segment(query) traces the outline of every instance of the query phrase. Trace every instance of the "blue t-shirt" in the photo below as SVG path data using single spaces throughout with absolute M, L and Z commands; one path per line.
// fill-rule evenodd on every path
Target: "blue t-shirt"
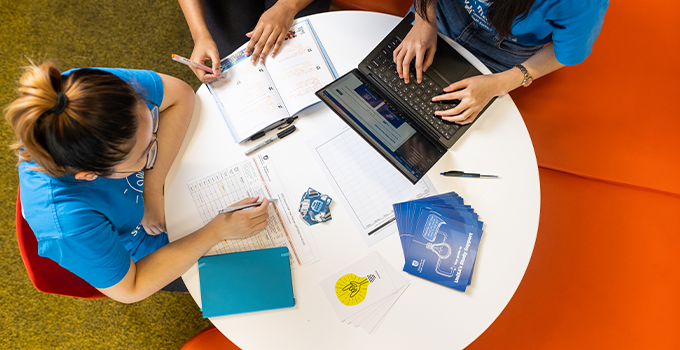
M 31 168 L 38 167 L 36 162 L 20 162 L 19 168 L 21 199 L 25 217 L 37 238 L 39 255 L 50 258 L 97 288 L 108 288 L 121 281 L 130 268 L 130 257 L 135 262 L 168 243 L 167 234 L 149 235 L 140 224 L 144 212 L 143 185 L 145 172 L 141 171 L 122 179 L 98 178 L 92 181 L 76 180 L 72 174 L 56 178 Z M 120 69 L 96 68 L 116 75 L 131 84 L 142 97 L 159 105 L 163 98 L 163 84 L 159 75 L 151 71 Z
M 552 41 L 557 61 L 565 65 L 575 65 L 585 60 L 590 53 L 604 21 L 604 16 L 610 0 L 535 0 L 526 18 L 520 21 L 515 20 L 510 39 L 520 44 L 529 46 L 536 45 L 543 45 Z M 487 30 L 494 31 L 487 19 L 488 0 L 460 0 L 474 21 Z

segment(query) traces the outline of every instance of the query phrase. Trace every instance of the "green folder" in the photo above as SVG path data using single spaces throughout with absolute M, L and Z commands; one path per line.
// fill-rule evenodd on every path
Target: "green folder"
M 290 307 L 295 306 L 289 258 L 289 252 L 287 247 L 279 247 L 266 249 L 201 257 L 198 262 L 202 304 L 202 312 L 204 318 L 258 311 Z

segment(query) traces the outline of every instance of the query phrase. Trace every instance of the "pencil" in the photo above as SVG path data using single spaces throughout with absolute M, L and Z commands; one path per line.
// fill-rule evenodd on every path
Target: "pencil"
M 172 59 L 178 62 L 182 63 L 186 65 L 195 67 L 203 70 L 209 73 L 214 74 L 214 73 L 213 69 L 204 65 L 175 54 L 172 54 Z

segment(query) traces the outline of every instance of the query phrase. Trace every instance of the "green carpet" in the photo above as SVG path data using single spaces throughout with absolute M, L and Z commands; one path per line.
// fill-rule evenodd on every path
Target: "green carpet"
M 118 0 L 109 2 L 49 0 L 0 0 L 0 105 L 2 109 L 16 97 L 16 86 L 22 67 L 31 61 L 38 63 L 52 58 L 62 70 L 78 67 L 98 66 L 148 69 L 178 77 L 197 89 L 201 84 L 188 68 L 171 60 L 172 52 L 189 57 L 194 46 L 177 0 Z M 0 349 L 179 349 L 187 340 L 211 324 L 202 318 L 199 309 L 189 295 L 158 293 L 143 301 L 130 305 L 121 304 L 109 299 L 87 300 L 43 294 L 33 287 L 23 266 L 16 242 L 14 216 L 18 178 L 15 165 L 17 157 L 5 147 L 14 141 L 14 134 L 3 118 L 0 129 L 0 239 Z

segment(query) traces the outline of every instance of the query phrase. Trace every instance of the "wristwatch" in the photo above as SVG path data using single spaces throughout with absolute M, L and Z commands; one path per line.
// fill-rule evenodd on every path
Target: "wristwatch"
M 532 83 L 533 79 L 525 67 L 521 64 L 514 65 L 523 73 L 524 77 L 524 79 L 521 85 L 526 88 L 527 87 Z

